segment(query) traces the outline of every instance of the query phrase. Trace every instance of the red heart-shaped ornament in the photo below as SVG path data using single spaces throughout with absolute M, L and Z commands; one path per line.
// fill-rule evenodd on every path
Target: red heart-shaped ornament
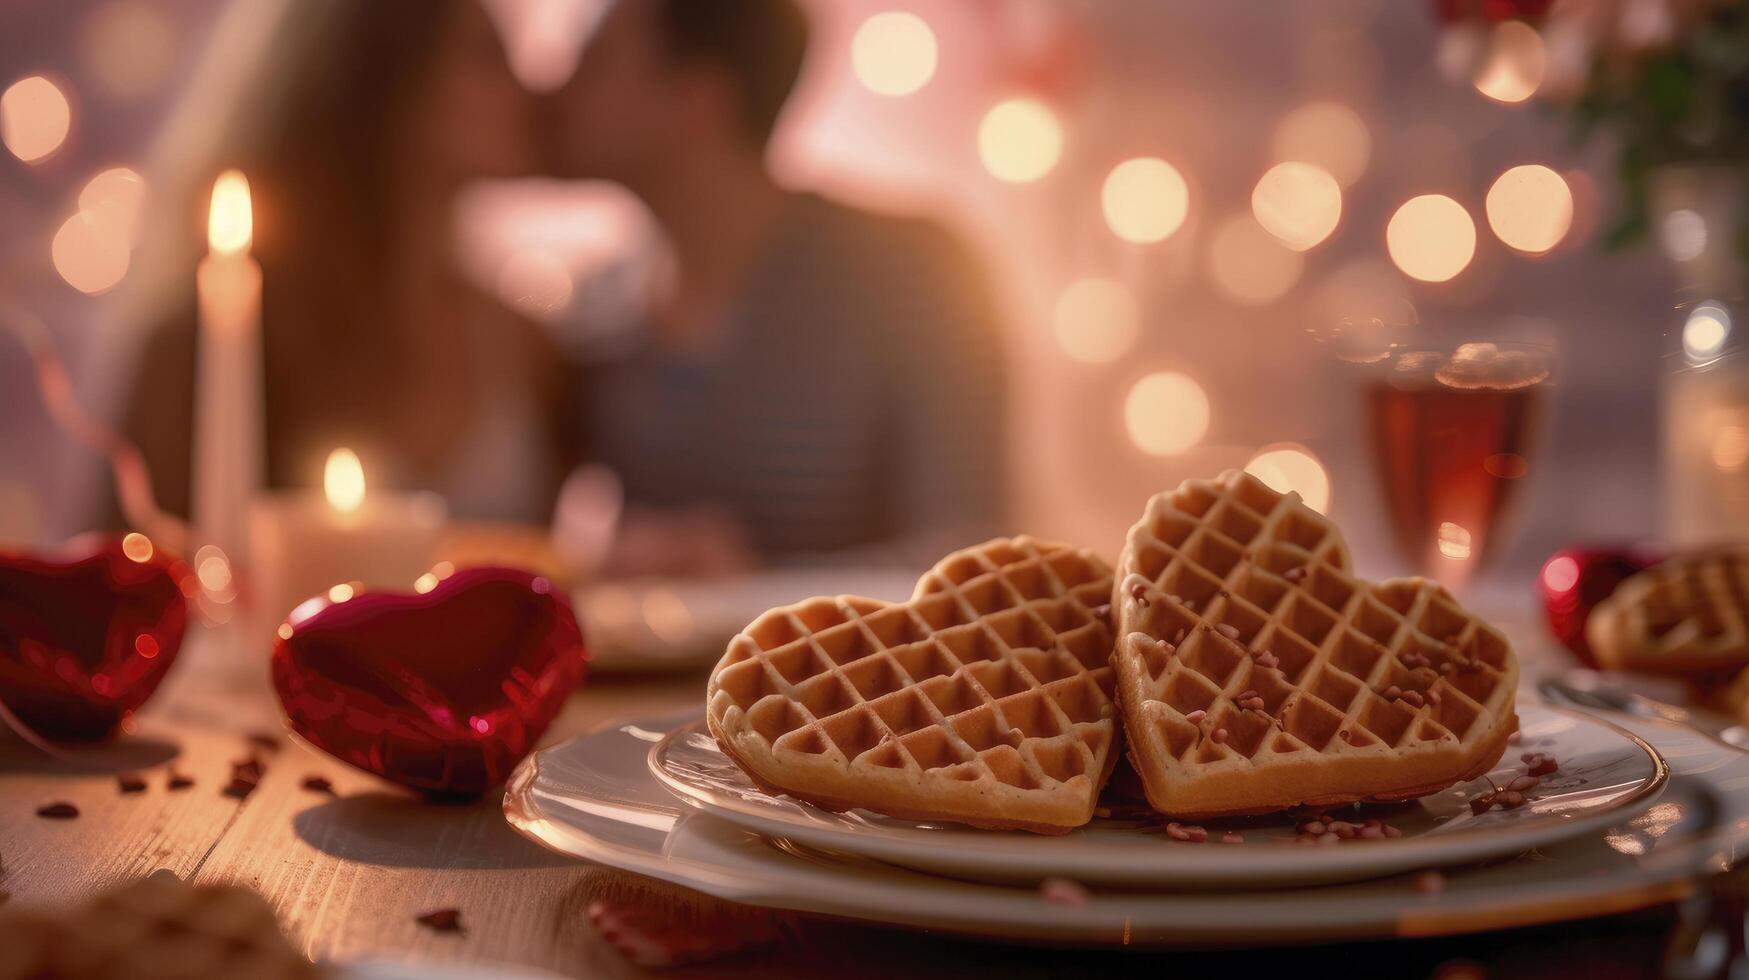
M 1595 667 L 1597 663 L 1586 640 L 1586 622 L 1592 610 L 1629 577 L 1661 560 L 1661 556 L 1646 549 L 1628 547 L 1576 546 L 1559 550 L 1545 562 L 1538 577 L 1538 590 L 1550 627 L 1560 641 L 1586 664 Z
M 297 608 L 282 628 L 272 658 L 272 681 L 294 732 L 344 762 L 427 794 L 473 797 L 503 782 L 517 762 L 527 754 L 583 678 L 587 656 L 581 631 L 569 604 L 547 578 L 507 567 L 459 570 L 424 594 L 362 593 L 340 603 L 317 598 Z
M 0 702 L 9 720 L 24 727 L 23 735 L 53 742 L 92 742 L 110 738 L 124 719 L 140 707 L 158 686 L 179 651 L 188 620 L 187 594 L 195 585 L 184 564 L 161 554 L 141 535 L 124 538 L 101 537 L 63 557 L 0 552 Z

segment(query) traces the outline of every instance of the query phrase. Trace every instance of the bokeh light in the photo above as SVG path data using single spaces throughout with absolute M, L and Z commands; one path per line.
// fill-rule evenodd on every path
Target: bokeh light
M 1294 110 L 1277 125 L 1272 138 L 1272 153 L 1277 160 L 1298 160 L 1313 164 L 1328 172 L 1343 187 L 1351 186 L 1364 173 L 1370 160 L 1371 140 L 1367 126 L 1354 110 L 1339 102 L 1320 101 L 1306 104 Z
M 901 11 L 888 11 L 873 15 L 862 22 L 854 33 L 851 48 L 852 67 L 858 80 L 871 91 L 885 96 L 902 96 L 916 92 L 928 82 L 935 72 L 938 53 L 937 40 L 929 25 L 917 14 Z
M 1712 450 L 1712 459 L 1716 467 L 1722 471 L 1731 472 L 1743 469 L 1749 461 L 1749 431 L 1739 425 L 1726 425 L 1719 428 L 1714 438 Z
M 149 561 L 153 556 L 155 550 L 152 542 L 147 536 L 138 532 L 129 532 L 123 536 L 121 545 L 124 555 L 132 561 L 143 563 Z
M 507 305 L 533 318 L 544 318 L 563 311 L 570 306 L 574 292 L 573 277 L 563 262 L 549 252 L 541 249 L 523 249 L 508 256 L 499 270 L 497 285 L 499 298 Z
M 1086 278 L 1074 282 L 1064 290 L 1055 307 L 1053 323 L 1055 337 L 1062 350 L 1076 361 L 1093 364 L 1112 362 L 1131 348 L 1140 332 L 1140 314 L 1138 304 L 1129 290 L 1119 282 L 1104 278 Z
M 342 583 L 331 587 L 328 591 L 328 599 L 334 603 L 344 603 L 354 598 L 356 591 L 350 583 Z
M 1476 89 L 1486 97 L 1502 103 L 1519 103 L 1531 97 L 1541 85 L 1546 71 L 1546 53 L 1543 41 L 1536 29 L 1521 21 L 1507 20 L 1496 25 L 1490 38 L 1488 52 L 1473 80 Z
M 1240 214 L 1222 224 L 1213 234 L 1209 253 L 1210 271 L 1216 285 L 1230 298 L 1244 305 L 1262 305 L 1278 299 L 1292 289 L 1303 272 L 1303 256 L 1287 247 L 1266 231 L 1248 214 Z
M 1542 579 L 1545 587 L 1555 593 L 1564 593 L 1578 584 L 1580 570 L 1577 560 L 1570 556 L 1560 555 L 1549 560 L 1543 568 Z
M 1187 215 L 1189 202 L 1188 186 L 1179 171 L 1166 161 L 1156 158 L 1135 158 L 1119 163 L 1106 177 L 1102 190 L 1102 206 L 1105 220 L 1114 234 L 1127 241 L 1144 244 L 1159 242 L 1169 237 L 1181 227 Z
M 1437 547 L 1440 554 L 1448 559 L 1459 560 L 1466 560 L 1471 557 L 1473 548 L 1471 531 L 1455 522 L 1442 522 L 1437 528 Z
M 1694 307 L 1686 318 L 1681 337 L 1685 354 L 1692 363 L 1703 363 L 1717 357 L 1722 351 L 1730 335 L 1733 325 L 1729 311 L 1723 306 L 1715 303 L 1704 303 Z
M 233 577 L 230 563 L 224 552 L 215 546 L 207 545 L 197 549 L 194 558 L 194 568 L 201 586 L 209 595 L 220 601 L 228 601 L 233 583 Z
M 1535 254 L 1547 252 L 1561 242 L 1572 225 L 1574 203 L 1571 191 L 1561 175 L 1548 167 L 1535 164 L 1514 166 L 1502 173 L 1488 191 L 1484 207 L 1490 226 L 1502 243 L 1520 251 Z
M 1674 209 L 1665 216 L 1660 228 L 1660 239 L 1668 255 L 1678 262 L 1692 261 L 1704 253 L 1708 243 L 1708 231 L 1705 219 L 1693 209 Z
M 352 449 L 341 447 L 330 452 L 324 466 L 323 486 L 326 500 L 333 509 L 342 513 L 354 513 L 362 507 L 367 491 L 365 476 L 360 459 Z
M 168 79 L 176 61 L 177 45 L 176 28 L 164 6 L 147 0 L 109 0 L 86 15 L 78 27 L 77 52 L 84 79 L 88 79 L 101 94 L 125 102 L 137 101 L 155 95 Z
M 56 271 L 67 284 L 86 294 L 102 293 L 114 287 L 126 276 L 130 263 L 130 249 L 127 239 L 121 230 L 86 211 L 81 211 L 68 219 L 58 230 L 51 243 L 51 257 Z
M 63 144 L 71 127 L 71 107 L 65 95 L 51 80 L 39 75 L 32 75 L 15 82 L 0 94 L 0 140 L 16 157 L 27 163 L 35 163 L 48 157 Z
M 1202 387 L 1186 375 L 1173 372 L 1160 372 L 1147 375 L 1136 382 L 1128 394 L 1124 409 L 1126 426 L 1133 443 L 1144 452 L 1161 456 L 1178 454 L 1196 445 L 1207 432 L 1210 416 L 1209 401 Z
M 247 252 L 252 244 L 253 232 L 253 210 L 250 191 L 246 176 L 237 170 L 233 169 L 222 172 L 215 181 L 210 200 L 208 226 L 208 242 L 212 251 L 225 254 Z
M 413 584 L 416 594 L 427 594 L 434 590 L 440 581 L 433 572 L 425 572 L 418 577 Z
M 1247 464 L 1245 470 L 1278 492 L 1297 492 L 1308 507 L 1320 513 L 1327 513 L 1331 499 L 1331 480 L 1327 470 L 1317 456 L 1304 446 L 1293 443 L 1282 443 L 1262 448 Z
M 1340 186 L 1332 175 L 1316 165 L 1295 161 L 1276 164 L 1259 180 L 1252 193 L 1252 210 L 1257 221 L 1264 229 L 1295 251 L 1305 251 L 1320 243 L 1334 231 L 1340 219 L 1342 203 Z
M 1006 182 L 1021 183 L 1036 181 L 1052 171 L 1061 156 L 1063 141 L 1061 125 L 1055 113 L 1041 101 L 1028 98 L 1016 98 L 999 103 L 985 114 L 978 131 L 978 144 L 982 162 L 991 175 Z
M 1461 204 L 1446 195 L 1430 194 L 1415 197 L 1404 203 L 1392 216 L 1386 230 L 1387 249 L 1392 260 L 1401 271 L 1413 278 L 1428 282 L 1444 282 L 1456 276 L 1468 266 L 1475 253 L 1476 231 L 1473 221 Z
M 127 240 L 133 241 L 144 204 L 146 185 L 144 179 L 134 170 L 123 166 L 102 171 L 88 181 L 78 197 L 79 209 L 97 220 L 110 224 Z

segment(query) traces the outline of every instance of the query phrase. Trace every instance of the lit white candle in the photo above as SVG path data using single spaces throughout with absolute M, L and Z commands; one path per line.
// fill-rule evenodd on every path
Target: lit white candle
M 429 568 L 446 516 L 446 506 L 436 494 L 368 491 L 364 467 L 354 451 L 343 447 L 330 452 L 324 468 L 322 492 L 285 492 L 259 497 L 251 516 L 251 544 L 258 585 L 258 604 L 263 624 L 271 631 L 297 605 L 314 596 L 351 596 L 353 582 L 369 589 L 412 590 Z
M 199 330 L 192 486 L 192 514 L 197 540 L 209 551 L 197 559 L 210 570 L 201 575 L 221 587 L 207 589 L 208 612 L 222 621 L 230 618 L 232 571 L 247 568 L 247 507 L 260 485 L 262 465 L 261 300 L 262 278 L 260 266 L 249 254 L 254 232 L 248 181 L 235 169 L 221 174 L 213 186 L 208 225 L 209 253 L 197 267 Z

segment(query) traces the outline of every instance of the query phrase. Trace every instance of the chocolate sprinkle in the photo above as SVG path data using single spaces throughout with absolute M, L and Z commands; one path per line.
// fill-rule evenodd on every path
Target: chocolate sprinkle
M 194 785 L 194 781 L 192 777 L 173 771 L 168 774 L 167 787 L 170 791 L 179 791 L 188 789 Z
M 61 801 L 53 803 L 40 807 L 35 811 L 37 816 L 46 819 L 73 819 L 80 815 L 78 808 L 73 803 Z
M 460 933 L 464 931 L 460 921 L 460 914 L 458 909 L 452 907 L 433 910 L 416 916 L 416 922 L 438 932 L 447 932 Z
M 147 788 L 145 780 L 136 774 L 124 773 L 117 776 L 118 787 L 122 794 L 132 794 L 144 792 Z
M 302 788 L 309 791 L 334 795 L 335 791 L 333 785 L 327 778 L 317 775 L 305 776 L 301 783 Z

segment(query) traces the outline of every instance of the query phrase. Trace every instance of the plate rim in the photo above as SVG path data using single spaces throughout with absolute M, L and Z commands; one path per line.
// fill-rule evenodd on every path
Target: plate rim
M 1336 884 L 1416 870 L 1487 860 L 1549 844 L 1611 825 L 1655 803 L 1669 782 L 1670 768 L 1666 759 L 1647 740 L 1599 715 L 1537 701 L 1529 706 L 1600 726 L 1639 750 L 1651 764 L 1652 774 L 1628 795 L 1593 814 L 1544 822 L 1512 836 L 1510 843 L 1490 848 L 1501 837 L 1498 830 L 1472 828 L 1416 837 L 1367 841 L 1366 859 L 1356 862 L 1354 848 L 1303 849 L 1290 867 L 1258 861 L 1233 873 L 1230 862 L 1242 852 L 1223 850 L 1223 868 L 1202 868 L 1214 860 L 1186 854 L 1194 864 L 1182 873 L 1173 868 L 1180 861 L 1151 862 L 1145 870 L 1126 866 L 1118 854 L 1081 854 L 1072 863 L 1081 881 L 1163 888 L 1193 885 L 1231 889 L 1293 884 Z M 874 827 L 871 834 L 819 822 L 783 821 L 764 810 L 718 803 L 668 771 L 662 760 L 668 749 L 684 736 L 707 731 L 703 713 L 670 731 L 648 749 L 645 763 L 654 778 L 686 807 L 709 814 L 757 835 L 788 839 L 815 849 L 839 852 L 936 875 L 990 876 L 987 880 L 1025 880 L 1065 873 L 1072 862 L 1058 861 L 1056 868 L 1039 861 L 1016 867 L 1009 852 L 970 846 L 954 851 L 947 864 L 930 866 L 914 856 L 920 848 L 911 828 Z M 957 832 L 950 843 L 960 845 L 982 840 L 1007 839 L 1002 834 L 952 826 Z M 818 810 L 805 802 L 784 797 L 798 805 Z M 1089 860 L 1101 862 L 1099 868 L 1089 868 Z

